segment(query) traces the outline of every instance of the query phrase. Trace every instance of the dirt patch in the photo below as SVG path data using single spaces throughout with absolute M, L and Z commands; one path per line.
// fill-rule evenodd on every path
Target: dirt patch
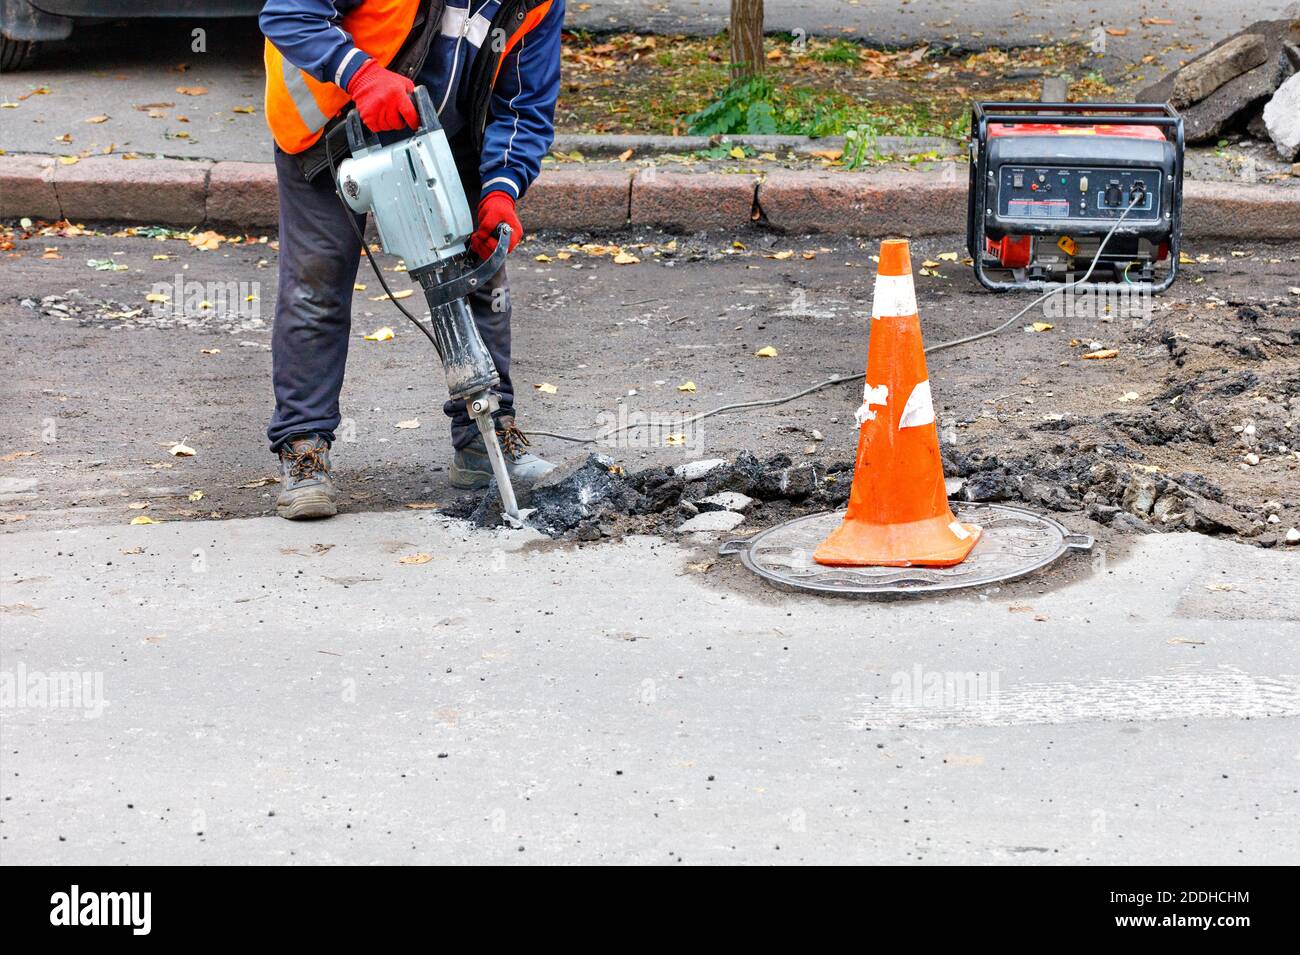
M 876 49 L 852 41 L 770 36 L 765 40 L 766 70 L 777 92 L 774 104 L 776 132 L 816 136 L 837 135 L 857 123 L 894 134 L 945 135 L 957 133 L 968 118 L 970 99 L 1039 98 L 1042 77 L 1069 72 L 1081 77 L 1071 85 L 1071 95 L 1084 100 L 1108 90 L 1098 75 L 1086 45 L 1066 43 L 1009 49 L 990 48 L 972 52 L 925 44 L 904 49 Z M 566 33 L 563 49 L 563 81 L 556 113 L 557 128 L 568 132 L 685 134 L 685 118 L 708 104 L 729 81 L 729 56 L 726 35 L 707 37 Z
M 1017 502 L 1056 513 L 1072 528 L 1116 541 L 1143 529 L 1161 531 L 1220 524 L 1214 532 L 1268 545 L 1300 523 L 1300 433 L 1295 419 L 1300 369 L 1296 244 L 1198 244 L 1176 285 L 1136 319 L 1108 313 L 1025 316 L 1055 325 L 1049 332 L 1009 330 L 997 338 L 934 354 L 929 360 L 948 475 L 965 481 L 956 497 Z M 39 234 L 17 230 L 5 261 L 11 279 L 0 309 L 14 367 L 0 384 L 6 415 L 0 435 L 0 532 L 132 521 L 142 513 L 162 522 L 273 515 L 275 463 L 262 431 L 270 409 L 269 329 L 243 327 L 247 297 L 206 294 L 211 314 L 155 312 L 146 296 L 182 276 L 205 286 L 254 281 L 267 324 L 276 292 L 274 243 L 224 241 L 217 250 L 137 235 Z M 674 420 L 732 402 L 771 399 L 862 367 L 876 244 L 823 237 L 779 237 L 753 232 L 674 237 L 640 230 L 616 238 L 641 264 L 618 266 L 592 236 L 543 235 L 517 251 L 510 272 L 517 308 L 514 372 L 524 429 L 589 434 L 639 413 Z M 715 493 L 734 491 L 753 498 L 729 535 L 742 536 L 800 513 L 843 505 L 856 443 L 852 414 L 861 385 L 843 384 L 778 407 L 707 418 L 684 447 L 666 441 L 584 447 L 538 436 L 534 448 L 569 476 L 597 449 L 615 461 L 607 496 L 599 473 L 586 472 L 589 512 L 573 522 L 564 488 L 556 489 L 548 524 L 561 538 L 648 531 L 670 537 Z M 406 332 L 372 290 L 354 299 L 353 340 L 342 404 L 348 424 L 332 454 L 346 512 L 435 507 L 471 515 L 447 480 L 450 443 L 433 355 L 421 335 Z M 995 327 L 1024 299 L 989 295 L 954 256 L 960 236 L 915 239 L 912 261 L 940 263 L 915 279 L 928 344 Z M 704 479 L 677 481 L 676 467 L 704 458 L 721 459 L 730 469 Z M 380 343 L 361 338 L 383 324 L 395 326 L 396 339 Z M 1119 353 L 1111 360 L 1084 360 L 1095 342 Z M 166 450 L 182 438 L 197 456 L 174 459 Z M 87 263 L 110 260 L 128 270 L 100 270 Z M 775 359 L 756 356 L 767 345 L 780 351 Z
M 1143 395 L 1134 390 L 1093 404 L 1099 409 L 1119 402 L 1124 409 L 1089 412 L 1087 402 L 1073 402 L 1081 411 L 1049 415 L 1026 427 L 999 409 L 997 398 L 983 415 L 942 429 L 941 449 L 956 501 L 1015 502 L 1046 511 L 1079 514 L 1122 535 L 1192 530 L 1268 546 L 1281 544 L 1300 518 L 1300 351 L 1300 307 L 1284 303 L 1217 303 L 1205 312 L 1193 313 L 1179 302 L 1156 307 L 1149 317 L 1137 319 L 1121 343 L 1124 351 L 1153 351 L 1169 371 Z M 743 535 L 797 516 L 845 506 L 852 482 L 853 460 L 801 460 L 786 453 L 759 457 L 745 451 L 733 458 L 628 472 L 607 455 L 592 454 L 580 467 L 526 495 L 530 525 L 552 537 L 593 541 L 628 533 L 674 534 L 695 529 Z M 461 497 L 446 512 L 486 527 L 501 523 L 495 487 L 486 494 Z M 731 511 L 737 518 L 702 522 L 693 520 L 708 511 Z M 1079 340 L 1073 346 L 1084 351 L 1099 343 Z

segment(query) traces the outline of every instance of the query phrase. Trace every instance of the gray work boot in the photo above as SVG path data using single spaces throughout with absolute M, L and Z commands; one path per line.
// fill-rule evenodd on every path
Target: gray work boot
M 496 434 L 506 462 L 507 471 L 513 485 L 530 485 L 554 469 L 555 465 L 528 451 L 529 439 L 516 427 L 513 416 L 501 415 L 496 420 Z M 450 482 L 453 487 L 465 490 L 485 489 L 494 475 L 482 435 L 478 434 L 469 444 L 455 452 L 450 472 Z
M 290 520 L 330 517 L 337 513 L 337 493 L 330 475 L 329 444 L 319 435 L 310 434 L 293 437 L 279 450 L 282 488 L 276 503 L 277 515 Z

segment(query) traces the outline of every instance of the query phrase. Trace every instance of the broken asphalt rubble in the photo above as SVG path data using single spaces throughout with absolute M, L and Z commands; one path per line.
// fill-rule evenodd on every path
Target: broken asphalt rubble
M 1073 411 L 1030 421 L 996 399 L 944 430 L 941 451 L 952 498 L 963 503 L 1006 502 L 1041 510 L 1078 514 L 1120 534 L 1193 530 L 1270 547 L 1293 542 L 1297 493 L 1278 493 L 1300 462 L 1300 375 L 1288 357 L 1300 340 L 1300 308 L 1285 302 L 1223 303 L 1194 320 L 1186 308 L 1170 304 L 1118 342 L 1128 354 L 1148 353 L 1153 367 L 1162 369 L 1157 387 L 1121 410 Z M 852 483 L 853 461 L 777 453 L 762 459 L 745 450 L 730 460 L 714 458 L 629 472 L 605 454 L 591 454 L 578 470 L 538 486 L 522 503 L 536 509 L 527 523 L 550 537 L 591 541 L 628 534 L 746 533 L 802 515 L 844 507 Z M 460 498 L 444 512 L 490 528 L 499 524 L 495 492 Z M 1215 478 L 1196 472 L 1208 462 Z
M 1290 19 L 1258 21 L 1138 93 L 1136 99 L 1143 102 L 1169 102 L 1183 114 L 1188 144 L 1211 143 L 1227 133 L 1245 130 L 1259 140 L 1271 140 L 1283 160 L 1295 161 L 1300 152 L 1300 56 L 1300 14 Z

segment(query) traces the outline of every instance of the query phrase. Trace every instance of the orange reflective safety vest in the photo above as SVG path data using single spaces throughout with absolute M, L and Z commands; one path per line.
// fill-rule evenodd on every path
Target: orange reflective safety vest
M 350 100 L 348 93 L 334 83 L 320 82 L 288 61 L 268 39 L 263 50 L 266 76 L 265 113 L 273 137 L 282 150 L 290 154 L 297 154 L 309 148 L 319 139 L 326 125 Z M 410 32 L 420 5 L 420 0 L 367 0 L 345 15 L 341 21 L 341 28 L 352 36 L 354 45 L 386 68 L 399 51 Z

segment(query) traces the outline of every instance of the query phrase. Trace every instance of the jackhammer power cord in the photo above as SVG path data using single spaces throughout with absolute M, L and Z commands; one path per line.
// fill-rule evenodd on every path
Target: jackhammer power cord
M 1100 243 L 1088 269 L 1080 279 L 1048 290 L 1022 308 L 1001 324 L 991 329 L 960 338 L 944 341 L 924 348 L 926 354 L 975 342 L 998 334 L 1010 327 L 1027 312 L 1052 295 L 1063 293 L 1087 282 L 1096 267 L 1107 244 L 1136 203 L 1136 196 L 1124 210 Z M 783 397 L 730 404 L 711 409 L 678 422 L 678 426 L 684 427 L 722 413 L 777 406 L 842 383 L 864 380 L 866 371 L 859 373 L 853 372 L 835 376 Z M 634 422 L 591 436 L 586 437 L 529 429 L 528 434 L 582 444 L 596 443 L 631 429 L 648 426 L 647 422 Z
M 1048 290 L 1018 311 L 1003 323 L 989 330 L 928 346 L 923 350 L 927 354 L 978 341 L 999 334 L 1011 326 L 1031 309 L 1052 295 L 1063 293 L 1087 282 L 1096 267 L 1107 244 L 1135 204 L 1137 197 L 1133 198 L 1102 240 L 1086 272 L 1080 279 Z M 840 384 L 865 379 L 865 370 L 861 373 L 852 372 L 832 377 L 783 397 L 728 404 L 702 412 L 678 423 L 684 427 L 716 415 L 736 411 L 778 406 Z M 383 276 L 357 224 L 353 213 L 338 188 L 337 174 L 328 133 L 325 138 L 326 156 L 335 185 L 335 193 L 378 281 L 394 306 L 437 347 L 433 333 L 396 299 Z M 547 437 L 579 444 L 593 444 L 630 430 L 648 426 L 647 422 L 632 422 L 593 436 L 581 436 L 531 429 L 527 433 L 531 436 Z

